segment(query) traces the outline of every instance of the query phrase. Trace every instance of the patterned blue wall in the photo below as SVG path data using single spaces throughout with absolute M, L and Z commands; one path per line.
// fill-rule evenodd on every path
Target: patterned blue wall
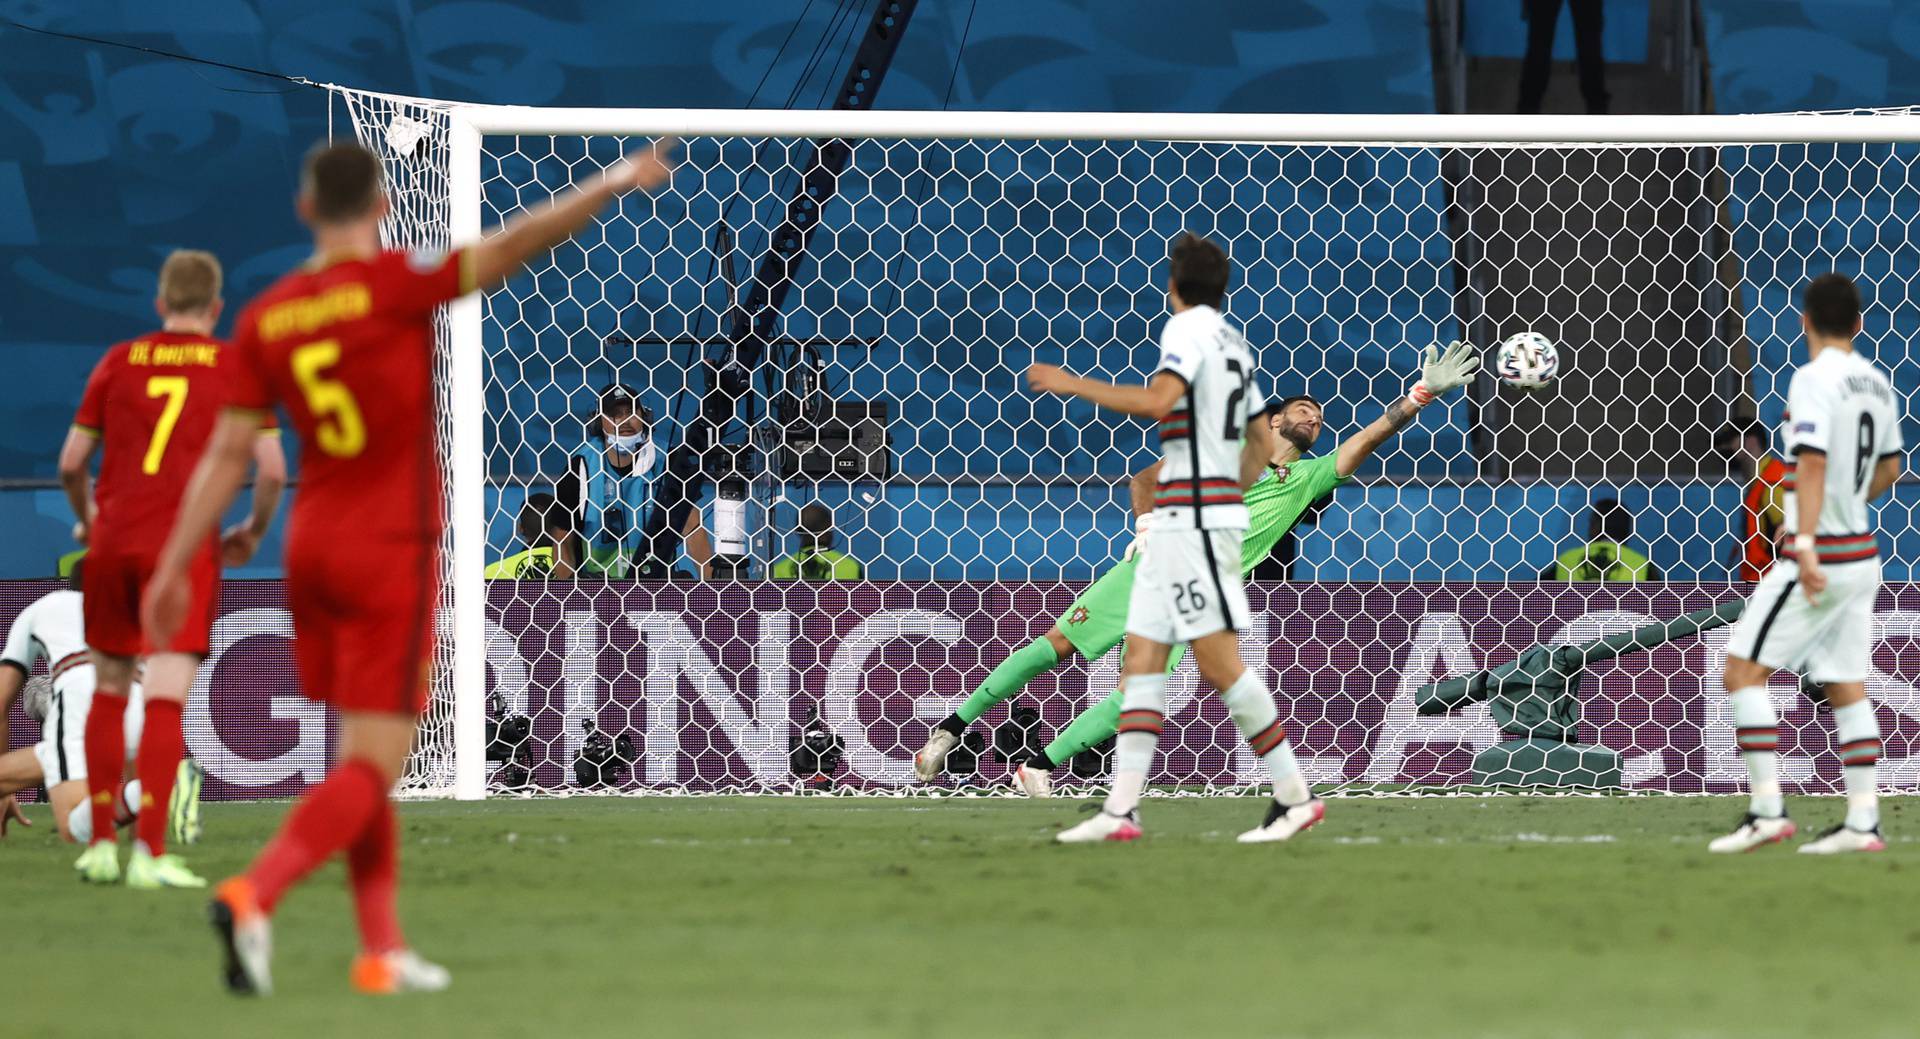
M 14 391 L 0 433 L 0 479 L 52 477 L 52 458 L 85 373 L 103 345 L 149 323 L 154 266 L 170 247 L 212 244 L 229 263 L 231 299 L 243 300 L 305 253 L 286 203 L 299 154 L 343 115 L 313 89 L 103 45 L 56 39 L 0 23 L 0 375 Z M 343 0 L 323 6 L 294 0 L 0 3 L 0 18 L 381 91 L 525 104 L 808 107 L 818 104 L 828 80 L 800 75 L 835 14 L 830 4 L 774 0 L 710 7 L 609 0 Z M 1003 4 L 924 0 L 881 98 L 882 107 L 921 108 L 1218 111 L 1428 111 L 1432 105 L 1423 0 L 1321 0 L 1273 4 L 1091 0 Z M 1770 111 L 1920 101 L 1920 5 L 1900 0 L 1705 0 L 1719 110 Z M 1372 545 L 1434 535 L 1423 518 L 1373 506 L 1377 495 L 1344 490 L 1309 543 L 1367 576 Z M 38 574 L 64 547 L 67 519 L 56 492 L 0 495 L 0 576 Z M 1840 256 L 1868 232 L 1813 206 L 1794 218 L 1792 242 L 1737 241 L 1750 271 Z M 1762 346 L 1759 387 L 1773 410 L 1793 339 L 1780 300 L 1749 298 L 1749 324 Z M 1915 301 L 1880 299 L 1891 315 L 1875 346 L 1909 386 L 1920 382 L 1903 338 Z M 1064 519 L 1047 544 L 1072 569 L 1101 546 L 1085 536 L 1091 517 Z M 1920 201 L 1910 180 L 1861 205 L 1911 217 Z M 1513 507 L 1573 514 L 1584 490 L 1545 490 Z M 992 500 L 931 520 L 945 529 L 991 529 Z M 1266 333 L 1283 342 L 1308 335 L 1362 352 L 1368 345 L 1277 321 Z M 1699 511 L 1695 489 L 1657 489 L 1647 506 Z M 1670 572 L 1695 566 L 1706 529 L 1673 545 Z M 1511 551 L 1529 559 L 1565 533 L 1548 531 Z M 1920 267 L 1910 245 L 1895 245 L 1882 266 Z M 1758 191 L 1736 182 L 1741 206 L 1757 206 Z
M 179 245 L 211 245 L 229 265 L 229 299 L 242 301 L 305 254 L 287 203 L 300 153 L 344 116 L 319 90 L 105 45 L 54 38 L 0 22 L 0 291 L 0 378 L 16 389 L 0 433 L 0 479 L 47 478 L 84 375 L 104 345 L 150 323 L 153 270 L 166 251 Z M 801 75 L 839 14 L 835 4 L 766 0 L 711 7 L 608 0 L 342 0 L 322 6 L 293 0 L 118 0 L 114 2 L 0 4 L 0 16 L 32 26 L 375 90 L 488 102 L 593 106 L 816 107 L 830 85 L 827 74 Z M 1432 105 L 1423 0 L 1329 0 L 1258 6 L 1224 0 L 1171 5 L 1151 0 L 1057 0 L 1016 5 L 923 0 L 879 101 L 883 108 L 1219 111 L 1423 111 Z M 0 574 L 39 574 L 63 548 L 67 523 L 56 494 L 5 498 Z M 841 64 L 837 52 L 822 55 L 827 69 Z

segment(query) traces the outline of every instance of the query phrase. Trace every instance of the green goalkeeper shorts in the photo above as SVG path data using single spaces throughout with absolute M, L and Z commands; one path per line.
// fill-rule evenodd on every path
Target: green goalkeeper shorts
M 1100 577 L 1081 594 L 1058 620 L 1057 626 L 1084 659 L 1095 662 L 1124 641 L 1137 558 L 1124 559 Z M 1183 657 L 1187 647 L 1183 644 L 1175 647 L 1170 655 L 1168 669 L 1170 674 Z
M 1136 566 L 1135 559 L 1124 559 L 1094 581 L 1056 622 L 1059 629 L 1086 661 L 1098 660 L 1123 641 Z

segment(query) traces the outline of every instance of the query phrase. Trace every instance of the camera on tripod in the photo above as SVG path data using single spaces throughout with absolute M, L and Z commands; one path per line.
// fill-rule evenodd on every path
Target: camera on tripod
M 486 744 L 485 761 L 501 763 L 493 778 L 496 784 L 507 789 L 521 789 L 531 784 L 531 720 L 525 715 L 508 713 L 504 698 L 497 692 L 488 695 L 484 732 Z
M 833 773 L 840 767 L 846 743 L 825 724 L 815 706 L 810 710 L 809 719 L 790 743 L 789 765 L 804 791 L 829 791 L 834 787 Z
M 632 736 L 625 732 L 615 735 L 610 735 L 598 727 L 594 720 L 589 718 L 582 722 L 582 729 L 585 735 L 582 747 L 573 764 L 575 777 L 579 786 L 588 789 L 621 785 L 626 781 L 629 771 L 638 758 L 638 751 Z

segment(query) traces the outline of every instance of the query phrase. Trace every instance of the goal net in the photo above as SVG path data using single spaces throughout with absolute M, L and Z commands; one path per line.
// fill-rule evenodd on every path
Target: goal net
M 1311 781 L 1345 788 L 1732 791 L 1744 778 L 1720 681 L 1729 629 L 1707 611 L 1745 597 L 1740 563 L 1750 511 L 1770 530 L 1772 497 L 1748 487 L 1772 442 L 1801 345 L 1796 294 L 1809 276 L 1834 268 L 1858 277 L 1869 303 L 1863 345 L 1905 391 L 1919 376 L 1906 331 L 1920 325 L 1916 120 L 1868 114 L 1697 118 L 1269 117 L 535 110 L 465 106 L 339 90 L 357 135 L 385 159 L 396 198 L 390 242 L 439 248 L 501 222 L 663 132 L 683 139 L 671 189 L 627 198 L 508 284 L 452 309 L 443 339 L 451 553 L 433 712 L 411 778 L 423 790 L 986 790 L 1116 686 L 1118 654 L 1064 661 L 982 716 L 937 784 L 915 781 L 911 755 L 1002 659 L 1054 627 L 1099 626 L 1074 599 L 1118 562 L 1131 535 L 1128 480 L 1157 456 L 1149 425 L 1026 391 L 1023 372 L 1034 361 L 1139 382 L 1155 364 L 1170 239 L 1189 229 L 1224 245 L 1235 265 L 1224 311 L 1247 332 L 1272 392 L 1325 402 L 1317 455 L 1332 454 L 1418 379 L 1421 349 L 1462 338 L 1485 350 L 1526 329 L 1559 344 L 1560 376 L 1538 393 L 1505 386 L 1492 374 L 1423 412 L 1312 510 L 1250 579 L 1256 622 L 1243 651 L 1275 691 Z M 1915 786 L 1920 715 L 1910 487 L 1899 485 L 1878 509 L 1885 574 L 1870 692 L 1881 705 L 1885 783 Z M 1197 791 L 1240 791 L 1261 776 L 1222 708 L 1186 665 L 1174 676 L 1156 784 Z M 1830 717 L 1786 676 L 1775 684 L 1788 789 L 1837 790 Z M 542 573 L 556 522 L 580 539 L 580 574 Z M 1100 783 L 1107 765 L 1097 745 L 1056 773 L 1060 782 Z M 1697 633 L 1646 630 L 1691 616 Z

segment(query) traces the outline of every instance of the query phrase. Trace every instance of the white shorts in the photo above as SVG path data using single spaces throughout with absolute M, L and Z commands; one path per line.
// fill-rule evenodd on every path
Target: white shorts
M 68 781 L 84 781 L 88 774 L 85 756 L 84 735 L 93 692 L 94 678 L 92 667 L 82 667 L 68 673 L 55 685 L 42 726 L 41 739 L 33 746 L 34 754 L 42 769 L 44 786 L 49 789 Z M 130 758 L 137 749 L 142 728 L 144 702 L 137 686 L 131 696 L 124 717 L 125 751 Z
M 1129 602 L 1127 634 L 1166 645 L 1183 643 L 1224 630 L 1244 631 L 1252 625 L 1241 572 L 1243 529 L 1181 529 L 1149 530 L 1135 574 Z
M 1729 656 L 1757 662 L 1770 668 L 1788 670 L 1814 682 L 1854 682 L 1866 680 L 1871 660 L 1874 608 L 1881 582 L 1881 562 L 1878 558 L 1823 565 L 1828 584 L 1817 605 L 1809 602 L 1798 579 L 1798 565 L 1789 559 L 1777 562 L 1762 576 L 1730 638 L 1727 649 Z

